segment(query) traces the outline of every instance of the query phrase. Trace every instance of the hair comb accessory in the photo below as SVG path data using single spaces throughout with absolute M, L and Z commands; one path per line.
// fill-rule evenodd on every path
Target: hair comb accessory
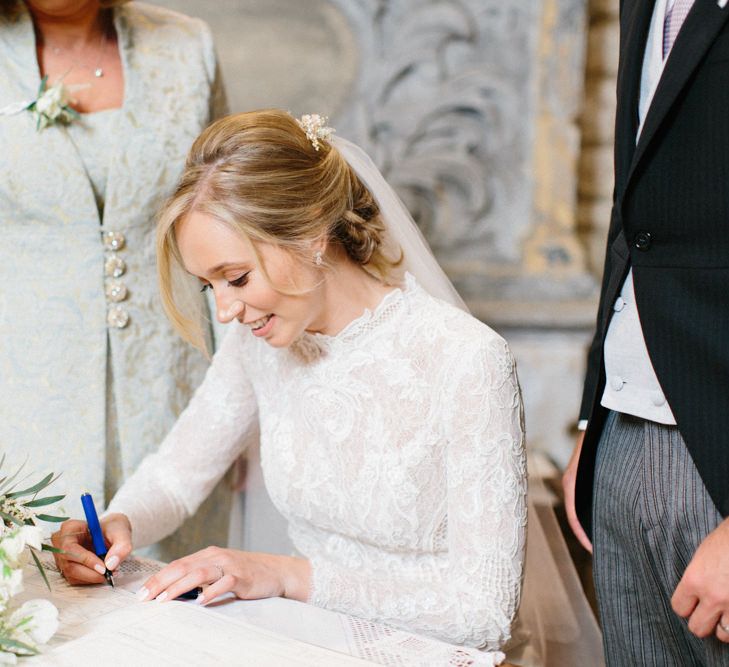
M 296 119 L 297 124 L 305 132 L 307 137 L 316 151 L 318 151 L 320 146 L 319 140 L 329 140 L 335 129 L 326 125 L 328 121 L 328 117 L 317 114 L 304 114 L 300 119 Z

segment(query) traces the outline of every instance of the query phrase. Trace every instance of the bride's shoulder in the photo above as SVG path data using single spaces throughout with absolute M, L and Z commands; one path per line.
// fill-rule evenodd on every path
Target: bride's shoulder
M 488 325 L 459 307 L 430 295 L 418 286 L 415 291 L 416 295 L 410 314 L 415 325 L 432 340 L 434 345 L 444 346 L 458 354 L 468 356 L 469 352 L 477 353 L 487 350 L 494 354 L 510 355 L 509 346 L 503 337 Z

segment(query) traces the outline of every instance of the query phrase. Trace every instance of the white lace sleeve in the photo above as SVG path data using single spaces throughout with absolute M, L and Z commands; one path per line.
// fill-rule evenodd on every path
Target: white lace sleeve
M 243 363 L 245 354 L 243 336 L 247 333 L 237 324 L 231 325 L 201 385 L 157 451 L 144 459 L 136 471 L 119 490 L 109 505 L 107 513 L 118 512 L 126 514 L 131 521 L 135 549 L 156 542 L 172 532 L 197 509 L 242 450 L 257 419 L 256 400 Z
M 480 344 L 470 346 L 470 353 L 448 340 L 442 377 L 432 379 L 442 394 L 440 399 L 442 431 L 447 443 L 446 465 L 447 493 L 447 552 L 425 562 L 392 560 L 392 566 L 372 571 L 364 561 L 359 569 L 346 569 L 322 555 L 312 558 L 312 589 L 309 602 L 431 635 L 449 642 L 498 650 L 510 636 L 510 627 L 519 603 L 526 530 L 526 465 L 521 398 L 513 359 L 504 341 L 489 330 Z

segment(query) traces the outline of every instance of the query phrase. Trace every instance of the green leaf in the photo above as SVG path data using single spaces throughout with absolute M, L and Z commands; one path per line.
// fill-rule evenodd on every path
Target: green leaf
M 4 512 L 0 511 L 0 517 L 6 521 L 10 521 L 11 523 L 15 523 L 16 525 L 23 526 L 24 522 L 9 514 Z
M 37 514 L 36 517 L 37 519 L 48 522 L 55 522 L 60 523 L 65 521 L 69 519 L 69 517 L 62 517 L 54 516 L 43 514 Z
M 42 548 L 43 551 L 51 552 L 52 553 L 63 554 L 67 553 L 67 552 L 61 549 L 46 544 L 42 544 L 41 548 Z
M 0 636 L 0 647 L 10 649 L 10 652 L 15 652 L 13 649 L 24 651 L 31 655 L 36 655 L 40 652 L 35 648 L 22 642 L 12 639 Z
M 42 564 L 39 559 L 34 549 L 31 547 L 29 549 L 37 567 L 49 591 L 52 591 L 44 569 Z
M 23 503 L 22 502 L 23 506 L 32 508 L 33 507 L 39 507 L 52 504 L 57 502 L 65 498 L 65 495 L 58 495 L 44 498 L 36 499 Z
M 48 75 L 45 75 L 42 79 L 40 83 L 38 95 L 37 97 L 41 96 L 45 90 L 47 86 Z
M 12 490 L 12 488 L 8 488 L 18 476 L 26 465 L 28 461 L 27 455 L 25 460 L 11 476 L 5 480 L 4 478 L 2 485 L 3 491 L 3 495 L 7 487 L 7 490 Z M 31 105 L 35 105 L 34 101 Z M 27 108 L 31 108 L 30 106 Z
M 15 498 L 35 493 L 43 489 L 47 486 L 54 481 L 54 473 L 50 473 L 39 482 L 34 485 L 23 490 L 10 493 L 6 494 L 8 498 Z

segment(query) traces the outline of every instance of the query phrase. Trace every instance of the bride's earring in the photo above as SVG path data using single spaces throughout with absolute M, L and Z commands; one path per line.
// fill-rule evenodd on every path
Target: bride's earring
M 322 252 L 318 250 L 315 254 L 315 258 L 314 259 L 316 266 L 321 266 L 323 263 Z

